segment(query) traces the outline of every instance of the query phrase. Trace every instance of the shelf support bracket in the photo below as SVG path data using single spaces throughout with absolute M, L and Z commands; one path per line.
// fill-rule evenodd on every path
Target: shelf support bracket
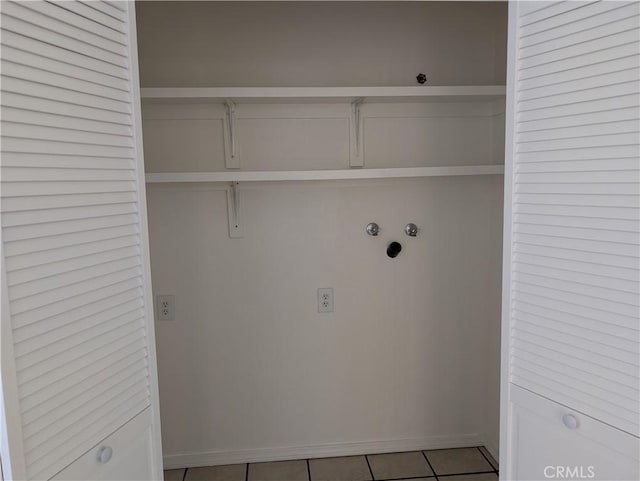
M 351 104 L 351 113 L 350 144 L 350 167 L 364 167 L 364 160 L 362 144 L 362 137 L 363 121 L 361 115 L 361 105 L 365 99 L 361 97 L 362 98 L 356 98 Z
M 240 168 L 240 161 L 237 149 L 237 122 L 236 105 L 230 98 L 225 101 L 225 116 L 223 124 L 225 139 L 225 167 L 229 169 L 235 169 Z
M 228 212 L 229 234 L 230 238 L 243 238 L 243 231 L 241 222 L 240 195 L 239 182 L 235 181 L 231 183 L 230 188 L 226 190 Z

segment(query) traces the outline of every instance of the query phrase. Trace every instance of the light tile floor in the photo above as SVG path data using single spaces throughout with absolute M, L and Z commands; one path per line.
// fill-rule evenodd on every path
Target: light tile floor
M 498 481 L 498 464 L 484 447 L 462 448 L 355 456 L 257 463 L 169 470 L 165 471 L 165 481 L 373 481 L 422 481 Z

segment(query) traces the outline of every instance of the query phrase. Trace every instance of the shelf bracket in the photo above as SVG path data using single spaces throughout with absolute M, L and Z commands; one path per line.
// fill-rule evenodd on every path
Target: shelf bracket
M 223 124 L 225 139 L 225 167 L 229 169 L 235 169 L 240 168 L 240 162 L 237 150 L 237 122 L 236 105 L 232 100 L 228 99 L 225 102 L 225 116 Z
M 364 167 L 364 160 L 362 144 L 362 138 L 363 120 L 361 116 L 361 105 L 364 100 L 363 96 L 355 99 L 351 104 L 351 117 L 350 140 L 350 167 Z
M 243 231 L 241 222 L 240 195 L 239 182 L 235 181 L 231 183 L 230 188 L 226 190 L 227 200 L 228 214 L 229 234 L 230 238 L 243 238 Z

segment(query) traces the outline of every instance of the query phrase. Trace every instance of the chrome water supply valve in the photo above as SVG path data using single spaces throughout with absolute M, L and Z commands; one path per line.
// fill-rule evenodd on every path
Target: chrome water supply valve
M 378 224 L 374 222 L 367 224 L 366 229 L 367 234 L 371 236 L 378 236 L 379 232 L 380 229 Z
M 404 231 L 406 235 L 412 237 L 416 237 L 419 229 L 418 228 L 416 224 L 412 223 L 409 223 L 405 226 Z

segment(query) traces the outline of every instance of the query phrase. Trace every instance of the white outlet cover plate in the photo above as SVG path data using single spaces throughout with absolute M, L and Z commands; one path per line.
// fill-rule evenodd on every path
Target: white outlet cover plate
M 175 321 L 175 295 L 158 295 L 156 298 L 156 317 L 158 321 Z
M 334 295 L 333 288 L 318 288 L 317 293 L 318 313 L 328 313 L 334 311 Z

